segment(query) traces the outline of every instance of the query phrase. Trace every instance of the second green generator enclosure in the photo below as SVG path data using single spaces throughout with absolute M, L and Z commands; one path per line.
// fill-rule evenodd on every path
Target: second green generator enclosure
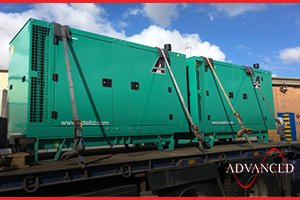
M 258 141 L 268 141 L 268 130 L 275 129 L 273 96 L 272 89 L 272 84 L 271 73 L 267 71 L 239 65 L 212 60 L 212 63 L 215 71 L 234 108 L 240 115 L 243 121 L 245 127 L 252 129 L 253 133 L 248 137 L 257 137 Z M 236 119 L 222 91 L 205 58 L 201 57 L 192 57 L 187 59 L 189 87 L 189 94 L 190 92 L 189 103 L 192 117 L 200 128 L 208 142 L 212 145 L 216 139 L 236 139 L 236 134 L 241 128 Z M 253 73 L 247 73 L 247 68 Z

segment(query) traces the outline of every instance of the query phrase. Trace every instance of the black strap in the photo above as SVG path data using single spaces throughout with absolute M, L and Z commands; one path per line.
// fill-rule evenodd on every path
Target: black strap
M 64 54 L 66 66 L 70 96 L 72 109 L 72 117 L 74 124 L 74 146 L 72 150 L 68 152 L 65 152 L 62 156 L 62 158 L 69 158 L 74 155 L 78 154 L 79 163 L 81 166 L 85 166 L 84 158 L 83 157 L 82 153 L 85 149 L 82 134 L 81 135 L 82 129 L 82 124 L 80 119 L 79 118 L 77 109 L 76 105 L 76 101 L 73 82 L 71 69 L 70 60 L 68 49 L 67 32 L 69 33 L 69 28 L 64 26 L 59 25 L 60 26 L 60 30 L 61 36 L 63 42 Z M 55 22 L 54 27 L 58 26 Z M 58 32 L 56 29 L 56 33 Z

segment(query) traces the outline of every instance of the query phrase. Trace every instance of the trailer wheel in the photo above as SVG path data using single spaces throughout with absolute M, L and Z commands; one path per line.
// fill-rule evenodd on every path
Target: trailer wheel
M 200 183 L 175 187 L 170 190 L 165 194 L 163 196 L 182 197 L 190 197 L 209 196 L 221 196 L 221 192 L 220 191 L 215 184 L 209 182 L 207 183 Z
M 236 181 L 235 184 L 237 188 L 237 196 L 246 196 L 250 197 L 261 196 L 280 196 L 281 194 L 278 183 L 275 177 L 272 176 L 272 174 L 259 174 L 254 182 L 250 187 L 245 189 L 240 186 Z M 244 174 L 244 175 L 240 177 L 240 181 L 244 184 L 247 185 L 253 180 L 254 176 L 255 175 Z
M 259 176 L 258 176 L 254 183 L 246 192 L 246 196 L 281 196 L 281 189 L 279 184 L 277 180 L 274 175 L 270 174 L 264 174 Z

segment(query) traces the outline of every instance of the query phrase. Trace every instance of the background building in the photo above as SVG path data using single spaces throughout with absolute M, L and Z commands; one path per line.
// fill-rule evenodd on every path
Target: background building
M 289 112 L 294 113 L 295 117 L 294 116 L 295 121 L 297 136 L 297 140 L 300 140 L 300 87 L 300 78 L 289 78 L 273 77 L 272 79 L 273 91 L 274 99 L 275 113 L 282 112 Z
M 8 70 L 6 70 L 0 69 L 0 90 L 7 89 L 8 85 Z

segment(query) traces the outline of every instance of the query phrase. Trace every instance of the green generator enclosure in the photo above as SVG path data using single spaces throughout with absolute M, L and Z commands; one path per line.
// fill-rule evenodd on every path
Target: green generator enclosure
M 153 143 L 161 149 L 164 144 L 170 149 L 174 148 L 174 134 L 190 132 L 189 125 L 173 84 L 158 49 L 75 29 L 69 28 L 70 35 L 68 41 L 68 47 L 78 112 L 79 117 L 82 121 L 83 129 L 83 136 L 86 146 Z M 9 90 L 8 99 L 9 109 L 8 138 L 11 143 L 34 143 L 36 149 L 47 149 L 71 147 L 73 142 L 73 126 L 71 105 L 62 38 L 56 35 L 56 23 L 50 23 L 33 19 L 30 19 L 13 39 L 10 44 L 9 83 Z M 186 58 L 184 54 L 168 51 L 169 59 L 181 90 L 184 94 L 185 101 L 187 101 L 187 78 L 185 74 Z
M 258 141 L 264 142 L 268 142 L 268 130 L 275 129 L 274 111 L 271 72 L 244 66 L 212 60 L 211 61 L 215 71 L 234 108 L 240 115 L 246 128 L 251 128 L 254 132 L 247 137 L 256 137 Z M 207 141 L 212 145 L 218 139 L 233 139 L 237 138 L 236 133 L 241 129 L 222 91 L 205 58 L 201 57 L 192 57 L 187 60 L 187 66 L 189 85 L 189 104 L 192 117 L 199 127 Z
M 78 113 L 83 125 L 83 136 L 86 146 L 98 146 L 154 144 L 160 149 L 166 148 L 173 149 L 177 143 L 188 143 L 196 141 L 184 110 L 160 49 L 133 43 L 118 39 L 67 27 L 68 49 Z M 35 153 L 35 160 L 38 160 L 38 150 L 58 149 L 54 159 L 59 159 L 62 149 L 72 147 L 74 135 L 71 104 L 64 51 L 59 24 L 30 19 L 13 39 L 10 44 L 8 107 L 8 138 L 11 144 L 32 147 Z M 217 140 L 237 139 L 236 133 L 241 129 L 222 91 L 205 58 L 201 57 L 193 57 L 186 59 L 185 55 L 171 51 L 170 45 L 165 45 L 164 51 L 170 64 L 180 90 L 194 121 L 198 126 L 203 136 L 212 147 Z M 271 72 L 250 67 L 210 60 L 232 104 L 243 120 L 244 126 L 254 131 L 249 137 L 254 137 L 260 142 L 268 142 L 268 130 L 275 129 Z

